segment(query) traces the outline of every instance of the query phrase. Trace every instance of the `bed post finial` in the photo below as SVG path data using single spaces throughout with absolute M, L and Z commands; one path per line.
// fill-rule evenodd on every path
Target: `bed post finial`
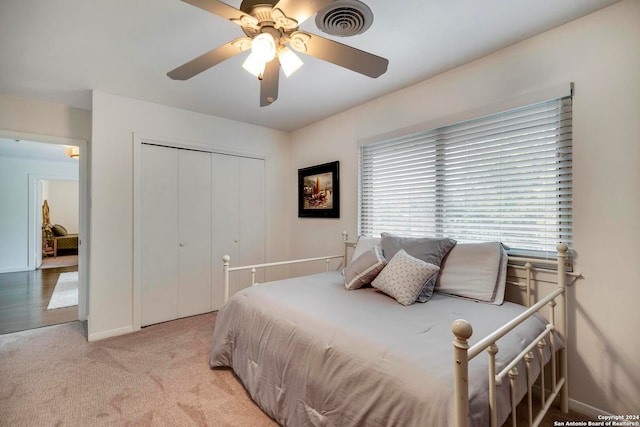
M 229 295 L 229 274 L 230 256 L 228 255 L 224 255 L 222 259 L 223 259 L 223 299 L 224 303 L 226 303 L 228 299 Z
M 458 319 L 453 322 L 452 326 L 452 330 L 458 342 L 462 342 L 466 343 L 467 340 L 472 336 L 473 330 L 471 324 L 465 320 L 461 319 Z
M 564 243 L 559 243 L 556 248 L 558 252 L 562 254 L 566 254 L 568 251 L 568 245 Z
M 456 427 L 467 427 L 469 423 L 469 404 L 468 381 L 468 351 L 469 347 L 468 340 L 471 336 L 473 332 L 471 324 L 465 320 L 461 319 L 456 319 L 452 325 L 452 330 L 456 338 L 454 342 L 454 350 L 455 402 L 455 423 Z

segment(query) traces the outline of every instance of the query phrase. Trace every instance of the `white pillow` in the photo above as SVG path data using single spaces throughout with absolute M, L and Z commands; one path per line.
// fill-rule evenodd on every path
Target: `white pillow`
M 435 287 L 436 292 L 497 304 L 501 304 L 504 299 L 504 285 L 500 281 L 506 282 L 506 256 L 503 256 L 504 251 L 500 242 L 486 242 L 482 243 L 458 244 L 452 248 L 441 264 L 441 271 Z
M 381 243 L 381 237 L 376 237 L 360 236 L 357 242 L 352 255 L 351 259 L 354 260 L 356 259 L 364 253 Z
M 345 279 L 345 286 L 347 290 L 354 290 L 359 288 L 372 282 L 379 273 L 386 265 L 386 261 L 382 254 L 382 250 L 380 246 L 374 246 L 374 247 L 353 260 L 343 271 L 343 275 Z
M 393 257 L 386 266 L 371 283 L 373 287 L 396 299 L 400 304 L 407 306 L 413 304 L 430 278 L 438 274 L 439 267 L 411 256 L 401 249 Z

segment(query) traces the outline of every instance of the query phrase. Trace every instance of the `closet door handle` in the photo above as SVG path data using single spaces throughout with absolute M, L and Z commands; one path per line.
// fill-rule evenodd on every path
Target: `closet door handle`
M 180 247 L 184 247 L 185 245 L 185 243 L 184 242 L 180 242 L 179 245 Z

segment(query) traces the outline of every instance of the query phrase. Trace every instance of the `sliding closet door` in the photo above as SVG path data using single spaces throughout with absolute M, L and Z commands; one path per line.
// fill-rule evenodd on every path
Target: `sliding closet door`
M 142 144 L 142 210 L 141 221 L 142 233 L 141 322 L 142 326 L 211 311 L 212 292 L 211 271 L 212 224 L 211 219 L 211 153 Z
M 211 261 L 212 242 L 211 201 L 212 196 L 211 177 L 211 154 L 202 152 L 185 150 L 179 150 L 179 172 L 178 227 L 179 233 L 178 242 L 178 308 L 177 317 L 184 317 L 211 311 L 212 282 Z
M 142 202 L 141 223 L 142 233 L 141 326 L 217 310 L 223 305 L 222 271 L 222 255 L 230 255 L 232 265 L 261 264 L 265 259 L 265 211 L 264 160 L 236 156 L 142 144 Z M 250 272 L 232 273 L 231 295 L 250 284 Z M 257 281 L 263 281 L 263 272 L 258 271 Z
M 212 154 L 212 163 L 213 215 L 212 219 L 214 240 L 212 257 L 213 267 L 213 285 L 212 306 L 215 311 L 223 305 L 222 268 L 222 259 L 225 254 L 230 256 L 232 265 L 239 266 L 239 245 L 240 233 L 239 197 L 240 189 L 239 178 L 240 174 L 239 163 L 240 158 L 236 156 L 219 154 Z
M 240 264 L 247 265 L 263 263 L 265 259 L 265 177 L 264 160 L 251 158 L 240 158 L 240 175 L 239 179 L 240 185 L 239 201 L 240 219 Z M 257 275 L 257 281 L 264 282 L 264 271 L 260 270 Z
M 170 148 L 150 145 L 142 145 L 142 218 L 141 222 L 142 234 L 141 266 L 142 270 L 141 297 L 141 322 L 143 326 L 175 318 L 178 310 L 177 291 L 178 259 L 176 245 L 178 237 L 178 150 Z
M 212 154 L 213 209 L 213 299 L 212 304 L 214 311 L 223 305 L 222 272 L 222 256 L 230 255 L 232 266 L 264 263 L 265 231 L 265 198 L 264 175 L 264 160 L 228 155 Z M 230 273 L 230 296 L 250 283 L 251 277 L 249 271 Z M 264 276 L 261 270 L 256 275 L 257 281 L 262 281 Z

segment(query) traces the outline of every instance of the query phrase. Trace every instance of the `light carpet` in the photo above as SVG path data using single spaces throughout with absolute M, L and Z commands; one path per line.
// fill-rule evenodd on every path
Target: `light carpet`
M 47 308 L 49 310 L 78 305 L 78 271 L 74 272 L 65 272 L 60 274 Z
M 150 326 L 132 334 L 87 343 L 83 322 L 75 322 L 0 336 L 0 426 L 276 426 L 278 425 L 255 405 L 231 369 L 210 369 L 208 362 L 216 313 L 201 315 Z

